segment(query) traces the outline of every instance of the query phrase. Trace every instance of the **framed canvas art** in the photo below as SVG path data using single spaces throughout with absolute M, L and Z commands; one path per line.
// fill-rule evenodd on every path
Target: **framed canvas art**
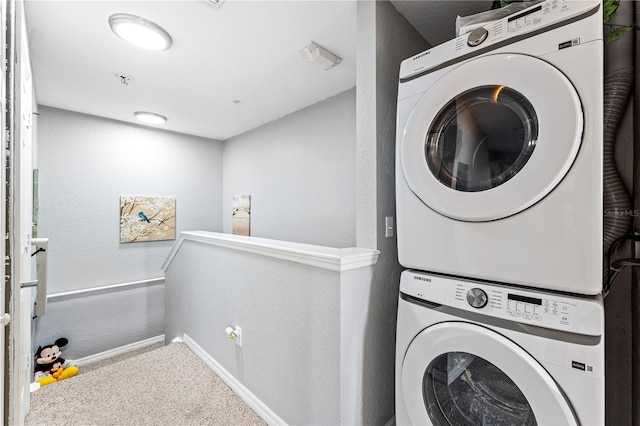
M 174 197 L 128 196 L 120 196 L 120 243 L 128 243 L 150 241 L 175 240 L 175 226 L 176 202 Z
M 233 197 L 232 227 L 232 234 L 250 236 L 250 227 L 251 205 L 251 195 L 238 195 Z

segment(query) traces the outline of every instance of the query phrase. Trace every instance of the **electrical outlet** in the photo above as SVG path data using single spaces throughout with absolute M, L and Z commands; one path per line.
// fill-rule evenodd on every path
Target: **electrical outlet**
M 228 326 L 225 330 L 226 335 L 227 334 L 230 340 L 231 340 L 239 346 L 242 346 L 242 331 L 241 327 L 237 326 L 233 327 L 235 328 L 229 327 Z
M 243 341 L 242 340 L 243 336 L 241 327 L 237 326 L 235 327 L 236 337 L 235 342 L 238 346 L 242 347 L 242 345 Z

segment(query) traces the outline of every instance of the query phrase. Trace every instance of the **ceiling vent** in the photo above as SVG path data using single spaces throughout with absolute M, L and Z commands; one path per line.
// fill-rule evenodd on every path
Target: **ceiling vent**
M 119 80 L 121 84 L 125 85 L 129 85 L 129 81 L 130 83 L 133 79 L 132 77 L 121 73 L 115 73 L 114 76 Z
M 203 0 L 210 4 L 216 7 L 220 7 L 224 0 Z

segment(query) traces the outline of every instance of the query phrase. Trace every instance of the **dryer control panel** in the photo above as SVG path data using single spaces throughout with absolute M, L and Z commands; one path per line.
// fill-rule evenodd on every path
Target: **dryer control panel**
M 590 17 L 593 21 L 593 25 L 575 30 L 567 31 L 566 36 L 562 34 L 562 43 L 568 43 L 565 47 L 570 47 L 574 45 L 602 38 L 602 22 L 600 0 L 547 0 L 523 10 L 498 20 L 493 21 L 466 33 L 405 60 L 401 64 L 399 77 L 401 82 L 426 73 L 443 65 L 468 59 L 480 53 L 490 51 L 527 38 L 544 31 L 550 31 Z M 562 45 L 556 43 L 545 48 L 563 49 Z M 549 53 L 546 49 L 538 54 Z
M 414 271 L 403 271 L 401 279 L 400 292 L 425 301 L 512 321 L 553 329 L 588 335 L 598 336 L 603 334 L 603 325 L 600 320 L 603 316 L 603 304 L 600 296 L 571 296 L 497 284 L 484 283 L 471 280 L 451 278 Z

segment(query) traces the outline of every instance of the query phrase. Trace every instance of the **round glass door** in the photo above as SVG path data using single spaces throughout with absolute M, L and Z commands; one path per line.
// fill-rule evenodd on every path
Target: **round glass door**
M 537 426 L 535 416 L 526 398 L 515 383 L 501 370 L 492 363 L 472 354 L 461 352 L 450 352 L 438 356 L 427 366 L 423 379 L 423 395 L 427 413 L 434 424 L 443 425 L 473 426 L 487 424 L 495 426 Z
M 540 364 L 518 345 L 498 333 L 479 325 L 462 322 L 444 322 L 426 328 L 415 337 L 405 354 L 401 370 L 402 392 L 406 408 L 412 424 L 439 426 L 467 426 L 486 425 L 503 426 L 520 425 L 527 426 L 556 424 L 577 425 L 577 421 L 568 402 L 554 380 Z
M 518 173 L 525 165 L 533 153 L 538 135 L 537 115 L 532 105 L 522 94 L 508 87 L 491 85 L 468 90 L 450 101 L 435 118 L 427 134 L 425 145 L 425 155 L 430 171 L 442 184 L 457 191 L 472 192 L 488 190 L 507 181 Z
M 569 170 L 578 153 L 582 139 L 583 115 L 580 100 L 571 82 L 557 69 L 543 60 L 524 55 L 496 54 L 470 60 L 450 70 L 432 84 L 417 102 L 408 118 L 399 145 L 400 164 L 406 181 L 414 194 L 433 210 L 452 219 L 476 222 L 498 220 L 518 213 L 537 203 L 556 187 Z

